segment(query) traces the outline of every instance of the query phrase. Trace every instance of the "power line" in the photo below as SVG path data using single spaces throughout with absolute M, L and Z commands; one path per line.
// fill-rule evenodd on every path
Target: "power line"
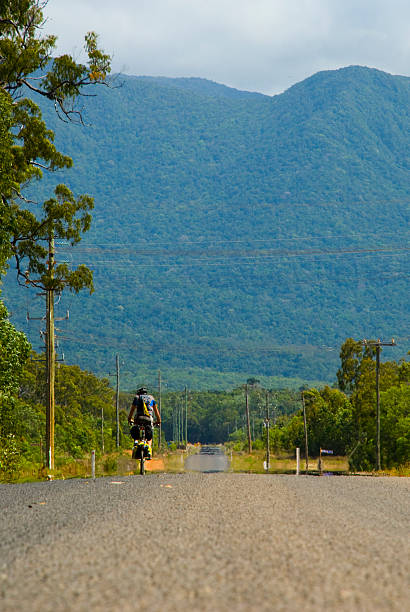
M 380 233 L 374 232 L 359 233 L 337 234 L 327 234 L 303 236 L 287 236 L 272 238 L 272 237 L 260 239 L 252 238 L 237 240 L 239 239 L 216 239 L 208 238 L 205 240 L 182 240 L 177 244 L 181 249 L 186 245 L 198 244 L 207 247 L 212 244 L 250 244 L 272 242 L 282 242 L 301 241 L 343 238 L 356 238 L 367 239 L 371 237 L 380 240 Z M 77 251 L 101 249 L 112 249 L 129 250 L 138 252 L 142 249 L 136 249 L 134 245 L 124 245 L 124 242 L 88 243 L 82 239 L 81 245 L 70 246 L 65 244 L 58 245 L 59 250 L 65 251 L 73 249 Z M 165 241 L 143 242 L 149 252 L 159 246 L 171 246 L 175 247 L 175 242 Z M 397 238 L 397 232 L 383 232 L 383 237 L 393 237 Z
M 171 261 L 160 263 L 136 263 L 132 260 L 119 262 L 112 260 L 93 260 L 90 265 L 94 267 L 102 266 L 106 267 L 112 265 L 117 269 L 133 267 L 134 268 L 161 267 L 206 266 L 225 266 L 230 264 L 224 261 L 219 261 L 209 262 L 210 258 L 222 259 L 236 261 L 237 265 L 254 265 L 258 263 L 262 264 L 282 258 L 301 258 L 307 260 L 319 257 L 353 255 L 372 256 L 376 255 L 391 256 L 397 256 L 406 254 L 410 251 L 410 247 L 388 247 L 390 248 L 356 249 L 308 250 L 298 251 L 289 251 L 262 253 L 259 255 L 250 255 L 226 252 L 213 255 L 208 253 L 203 259 L 193 258 L 190 262 L 176 261 Z M 168 252 L 167 257 L 176 257 L 188 259 L 191 254 L 177 255 Z M 155 258 L 155 254 L 151 253 L 146 253 L 147 257 Z

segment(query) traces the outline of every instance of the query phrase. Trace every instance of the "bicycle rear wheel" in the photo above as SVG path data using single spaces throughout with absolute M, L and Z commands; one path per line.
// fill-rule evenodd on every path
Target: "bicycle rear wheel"
M 145 456 L 144 447 L 141 447 L 140 466 L 140 474 L 143 475 L 145 474 Z

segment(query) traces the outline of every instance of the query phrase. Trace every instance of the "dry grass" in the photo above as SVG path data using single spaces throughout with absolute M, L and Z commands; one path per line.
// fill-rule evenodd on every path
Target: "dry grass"
M 54 479 L 91 478 L 91 457 L 79 459 L 74 459 L 67 457 L 59 457 L 56 461 L 56 467 L 52 472 L 40 464 L 27 465 L 23 468 L 14 482 L 27 482 Z M 130 475 L 139 473 L 139 461 L 133 460 L 131 456 L 131 450 L 126 450 L 121 453 L 108 454 L 97 458 L 95 467 L 96 477 L 118 475 Z M 177 473 L 183 471 L 187 453 L 183 451 L 174 451 L 154 455 L 153 459 L 145 463 L 147 472 L 164 472 Z
M 22 482 L 52 479 L 91 478 L 91 458 L 75 459 L 59 457 L 56 463 L 57 467 L 52 474 L 45 468 L 39 464 L 33 464 L 22 470 L 18 478 L 13 481 Z M 139 462 L 131 459 L 131 451 L 126 450 L 121 453 L 115 453 L 96 458 L 96 476 L 129 475 L 139 473 Z M 154 455 L 154 459 L 146 463 L 146 468 L 148 472 L 180 473 L 184 471 L 184 464 L 188 455 L 198 451 L 198 447 L 189 445 L 188 452 L 179 450 L 166 452 Z M 265 450 L 254 450 L 251 455 L 244 452 L 233 452 L 227 451 L 227 456 L 231 461 L 229 470 L 233 472 L 252 473 L 266 473 L 263 466 L 266 457 Z M 294 456 L 282 454 L 278 455 L 271 454 L 269 473 L 296 473 L 296 460 Z M 324 473 L 328 472 L 343 474 L 349 473 L 347 457 L 324 456 L 322 460 L 322 469 Z M 364 475 L 406 477 L 410 477 L 410 464 L 378 473 L 374 472 L 360 473 Z M 313 474 L 318 473 L 318 457 L 309 459 L 309 473 Z M 301 473 L 305 473 L 305 459 L 301 458 L 300 467 Z
M 402 466 L 398 468 L 394 468 L 390 470 L 388 470 L 387 474 L 391 476 L 406 477 L 410 477 L 410 462 L 409 464 Z
M 265 473 L 263 465 L 266 459 L 266 455 L 265 451 L 253 451 L 251 455 L 247 453 L 232 453 L 231 467 L 231 471 L 238 472 Z M 289 455 L 274 455 L 270 454 L 270 473 L 296 473 L 296 458 Z M 327 456 L 322 459 L 322 470 L 325 472 L 346 473 L 349 471 L 347 457 L 339 457 Z M 309 473 L 314 473 L 318 471 L 318 458 L 309 458 Z M 305 460 L 303 457 L 300 464 L 301 473 L 305 471 Z

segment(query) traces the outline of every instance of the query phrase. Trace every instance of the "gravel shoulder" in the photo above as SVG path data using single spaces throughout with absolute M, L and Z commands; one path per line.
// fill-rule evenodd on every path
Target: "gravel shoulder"
M 171 612 L 184 608 L 197 611 L 316 610 L 325 606 L 340 611 L 410 610 L 410 531 L 409 524 L 410 480 L 402 478 L 319 477 L 210 473 L 186 473 L 109 478 L 0 486 L 0 607 L 3 611 L 140 610 Z

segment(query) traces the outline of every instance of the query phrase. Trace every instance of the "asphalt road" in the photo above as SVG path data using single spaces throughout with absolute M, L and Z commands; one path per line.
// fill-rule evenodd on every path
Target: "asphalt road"
M 77 480 L 17 485 L 0 485 L 0 607 L 1 611 L 114 611 L 145 610 L 166 612 L 179 610 L 206 611 L 330 610 L 347 611 L 410 610 L 409 479 L 389 478 L 289 476 L 218 473 L 187 473 L 105 478 L 95 481 Z
M 186 471 L 197 471 L 205 473 L 220 472 L 228 471 L 229 466 L 229 462 L 227 457 L 222 448 L 217 446 L 203 446 L 199 453 L 188 456 L 185 462 L 184 467 Z

